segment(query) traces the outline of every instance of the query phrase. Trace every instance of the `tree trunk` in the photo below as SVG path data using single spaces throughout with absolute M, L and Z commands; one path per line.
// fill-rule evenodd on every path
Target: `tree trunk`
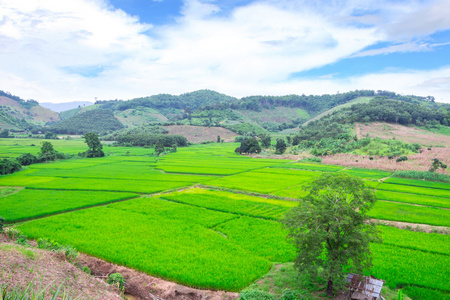
M 329 280 L 327 286 L 327 296 L 332 297 L 333 295 L 333 281 L 331 280 Z

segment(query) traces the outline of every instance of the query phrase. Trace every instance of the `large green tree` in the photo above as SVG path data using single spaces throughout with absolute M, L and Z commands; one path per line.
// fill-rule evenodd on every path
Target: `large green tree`
M 99 139 L 97 134 L 92 132 L 90 132 L 85 134 L 84 133 L 83 137 L 89 148 L 90 149 L 86 151 L 86 156 L 91 158 L 94 157 L 103 157 L 104 155 L 102 148 L 103 147 Z
M 348 272 L 362 274 L 363 270 L 371 266 L 371 253 L 369 247 L 369 243 L 378 239 L 375 226 L 368 222 L 367 212 L 372 208 L 376 200 L 373 190 L 366 187 L 362 179 L 345 174 L 335 174 L 325 173 L 319 178 L 313 181 L 309 187 L 309 195 L 299 200 L 299 205 L 287 213 L 283 221 L 289 231 L 288 238 L 295 246 L 298 254 L 295 263 L 300 273 L 308 273 L 312 279 L 319 276 L 327 281 L 327 293 L 330 297 L 334 290 L 342 287 Z

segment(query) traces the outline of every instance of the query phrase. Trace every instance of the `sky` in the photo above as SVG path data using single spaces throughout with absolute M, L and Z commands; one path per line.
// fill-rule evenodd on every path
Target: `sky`
M 208 89 L 239 98 L 252 95 L 332 94 L 360 89 L 385 90 L 407 95 L 434 96 L 437 102 L 450 102 L 450 0 L 199 0 L 0 0 L 0 89 L 22 98 L 54 103 L 119 99 L 123 100 L 164 93 L 176 95 L 202 89 Z

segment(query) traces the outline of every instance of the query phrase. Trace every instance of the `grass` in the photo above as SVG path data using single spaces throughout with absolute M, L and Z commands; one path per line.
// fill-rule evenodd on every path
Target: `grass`
M 383 200 L 399 202 L 429 206 L 445 208 L 450 208 L 450 202 L 448 199 L 441 197 L 436 197 L 423 195 L 394 192 L 381 190 L 376 191 L 376 195 L 378 199 Z
M 298 163 L 287 163 L 289 164 L 285 164 L 273 166 L 275 168 L 284 168 L 291 169 L 310 170 L 315 171 L 330 172 L 334 172 L 342 169 L 344 168 L 339 166 L 325 165 L 318 164 Z
M 434 233 L 416 232 L 408 230 L 403 230 L 391 226 L 379 225 L 376 227 L 380 230 L 383 241 L 383 244 L 427 252 L 446 255 L 450 255 L 450 236 L 448 235 Z
M 424 181 L 426 180 L 410 179 L 394 177 L 390 177 L 392 178 L 388 178 L 383 182 L 394 184 L 398 184 L 405 185 L 422 187 L 440 189 L 447 190 L 450 190 L 450 183 L 440 182 Z M 447 191 L 448 195 L 450 196 L 450 191 Z
M 371 270 L 371 274 L 377 278 L 383 278 L 389 287 L 394 288 L 410 285 L 429 288 L 447 292 L 450 292 L 450 283 L 446 275 L 450 274 L 450 256 L 392 246 L 381 244 L 372 244 L 371 249 L 373 253 L 373 263 L 374 267 Z
M 389 176 L 393 173 L 380 170 L 372 169 L 354 168 L 350 168 L 352 169 L 344 169 L 339 172 L 344 172 L 354 176 L 360 177 L 366 179 L 381 179 Z
M 429 224 L 439 226 L 450 226 L 450 211 L 448 210 L 431 207 L 418 206 L 404 203 L 397 203 L 379 200 L 368 214 L 370 216 L 377 219 L 397 221 L 412 223 Z
M 72 210 L 91 206 L 101 204 L 133 198 L 138 196 L 137 194 L 127 193 L 98 192 L 76 191 L 37 190 L 30 190 L 26 189 L 0 199 L 0 216 L 6 219 L 7 223 L 15 222 L 48 215 Z
M 50 236 L 58 242 L 72 245 L 83 252 L 163 278 L 191 286 L 212 289 L 221 289 L 237 291 L 248 285 L 268 271 L 271 264 L 269 260 L 241 247 L 208 227 L 212 217 L 217 224 L 236 216 L 232 215 L 155 199 L 138 199 L 69 213 L 32 221 L 22 224 L 19 230 L 34 238 Z M 210 220 L 202 224 L 198 221 L 201 216 Z
M 409 170 L 407 171 L 395 171 L 393 175 L 393 177 L 404 178 L 415 179 L 433 181 L 438 181 L 450 183 L 450 177 L 449 175 L 426 171 L 415 171 Z
M 211 209 L 224 212 L 228 212 L 243 215 L 255 217 L 259 217 L 276 220 L 280 218 L 291 208 L 298 204 L 295 202 L 271 199 L 245 195 L 237 195 L 229 192 L 215 191 L 211 191 L 203 189 L 190 189 L 184 191 L 161 195 L 161 198 L 177 202 Z
M 278 222 L 245 217 L 236 218 L 215 226 L 213 229 L 226 235 L 231 242 L 259 256 L 267 259 L 272 262 L 287 262 L 292 261 L 295 257 L 295 248 L 290 244 L 285 241 L 287 233 Z
M 414 186 L 410 185 L 398 184 L 386 182 L 378 186 L 377 190 L 383 190 L 397 192 L 409 193 L 413 194 L 433 196 L 440 197 L 450 198 L 450 194 L 448 190 L 444 189 L 440 189 L 423 187 Z M 412 180 L 408 180 L 409 183 Z

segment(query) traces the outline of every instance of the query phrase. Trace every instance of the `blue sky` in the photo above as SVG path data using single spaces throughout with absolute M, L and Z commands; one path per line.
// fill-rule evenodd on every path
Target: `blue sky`
M 346 0 L 336 1 L 314 0 L 223 0 L 67 0 L 0 0 L 0 75 L 1 89 L 27 99 L 35 99 L 42 102 L 60 102 L 101 99 L 127 99 L 161 93 L 179 94 L 200 89 L 209 89 L 238 97 L 254 95 L 317 94 L 343 92 L 358 89 L 388 90 L 404 94 L 433 95 L 438 102 L 450 102 L 450 0 Z

